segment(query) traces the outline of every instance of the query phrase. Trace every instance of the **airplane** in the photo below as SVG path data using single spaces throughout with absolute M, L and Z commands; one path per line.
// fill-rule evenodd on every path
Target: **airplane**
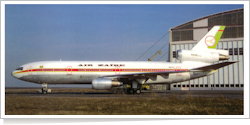
M 142 84 L 169 84 L 187 81 L 210 75 L 216 72 L 220 68 L 237 62 L 239 61 L 225 61 L 219 62 L 220 60 L 229 60 L 229 54 L 228 50 L 217 50 L 216 47 L 226 26 L 214 26 L 191 50 L 178 50 L 176 54 L 176 58 L 182 62 L 178 63 L 154 61 L 46 61 L 34 62 L 22 65 L 18 68 L 12 72 L 12 76 L 16 78 L 24 81 L 31 82 L 39 84 L 45 84 L 47 88 L 42 88 L 43 93 L 46 93 L 48 91 L 47 86 L 49 84 L 92 84 L 92 89 L 102 90 L 106 89 L 110 89 L 113 87 L 117 87 L 128 84 L 132 87 L 127 89 L 127 94 L 140 94 L 142 89 Z

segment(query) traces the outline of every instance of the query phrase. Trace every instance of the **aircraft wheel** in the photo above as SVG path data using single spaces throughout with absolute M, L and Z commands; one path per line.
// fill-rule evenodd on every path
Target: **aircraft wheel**
M 47 90 L 43 88 L 42 89 L 42 93 L 45 94 L 47 93 Z
M 46 94 L 46 91 L 44 90 L 42 90 L 42 94 Z
M 136 94 L 140 94 L 141 92 L 140 88 L 139 90 L 138 88 L 135 92 Z
M 129 94 L 134 94 L 134 90 L 132 89 L 130 89 L 129 92 Z
M 46 94 L 48 92 L 45 90 L 43 90 L 43 94 Z

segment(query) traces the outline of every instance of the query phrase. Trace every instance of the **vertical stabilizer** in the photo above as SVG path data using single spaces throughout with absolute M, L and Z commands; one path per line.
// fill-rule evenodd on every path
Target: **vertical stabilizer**
M 225 26 L 214 26 L 199 42 L 191 49 L 193 50 L 197 50 L 208 51 L 212 49 L 216 49 L 216 47 L 220 39 L 225 28 Z

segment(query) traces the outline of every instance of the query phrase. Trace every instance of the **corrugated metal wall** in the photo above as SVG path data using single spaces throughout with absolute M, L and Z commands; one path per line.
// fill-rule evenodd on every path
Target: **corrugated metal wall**
M 237 40 L 229 40 L 225 41 L 225 40 L 219 42 L 217 49 L 227 49 L 227 50 L 231 49 L 232 51 L 232 55 L 230 55 L 230 57 L 229 61 L 239 61 L 239 62 L 219 69 L 217 72 L 212 75 L 205 77 L 184 82 L 179 83 L 171 84 L 171 90 L 179 90 L 183 89 L 188 90 L 212 90 L 233 89 L 243 89 L 244 79 L 244 56 L 240 54 L 240 49 L 238 48 L 243 48 L 244 44 L 244 43 L 243 39 Z M 195 44 L 185 43 L 183 44 L 177 44 L 171 45 L 171 50 L 170 57 L 172 61 L 170 62 L 181 62 L 175 58 L 173 58 L 173 51 L 176 51 L 180 49 L 190 50 Z

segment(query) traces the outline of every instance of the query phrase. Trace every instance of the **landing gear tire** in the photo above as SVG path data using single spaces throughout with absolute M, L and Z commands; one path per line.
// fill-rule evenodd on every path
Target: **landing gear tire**
M 128 88 L 127 91 L 128 94 L 133 94 L 134 92 L 134 90 L 130 88 Z
M 132 89 L 130 89 L 129 92 L 129 94 L 134 94 L 134 90 Z
M 42 88 L 42 93 L 45 94 L 47 93 L 47 89 Z
M 138 88 L 135 92 L 136 94 L 140 94 L 141 92 L 140 88 L 139 90 Z

